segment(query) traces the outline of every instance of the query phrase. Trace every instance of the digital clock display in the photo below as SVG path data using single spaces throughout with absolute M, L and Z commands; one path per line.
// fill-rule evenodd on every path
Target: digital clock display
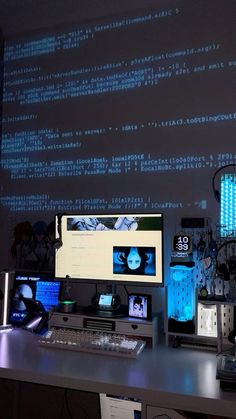
M 187 253 L 191 253 L 192 249 L 192 243 L 191 236 L 183 234 L 177 234 L 179 235 L 175 235 L 173 239 L 173 250 L 177 252 Z

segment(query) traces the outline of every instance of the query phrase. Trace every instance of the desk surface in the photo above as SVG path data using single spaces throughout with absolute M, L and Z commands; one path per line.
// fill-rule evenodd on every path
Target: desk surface
M 212 353 L 180 348 L 176 349 L 162 346 L 155 349 L 146 348 L 137 359 L 129 359 L 112 356 L 95 355 L 65 350 L 38 347 L 38 336 L 22 330 L 15 330 L 11 332 L 1 332 L 0 337 L 0 377 L 17 380 L 81 390 L 134 397 L 153 405 L 232 417 L 236 418 L 236 393 L 222 391 L 219 387 L 219 383 L 216 379 L 216 354 Z

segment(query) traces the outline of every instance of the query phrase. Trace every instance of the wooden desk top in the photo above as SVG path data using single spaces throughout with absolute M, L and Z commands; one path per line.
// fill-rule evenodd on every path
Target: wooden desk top
M 0 377 L 10 379 L 88 391 L 134 397 L 153 405 L 199 412 L 236 418 L 236 393 L 222 391 L 216 378 L 216 354 L 189 349 L 180 348 L 176 349 L 159 345 L 156 349 L 146 348 L 137 359 L 117 358 L 119 357 L 93 354 L 88 354 L 66 350 L 43 348 L 38 345 L 38 336 L 19 329 L 0 333 Z

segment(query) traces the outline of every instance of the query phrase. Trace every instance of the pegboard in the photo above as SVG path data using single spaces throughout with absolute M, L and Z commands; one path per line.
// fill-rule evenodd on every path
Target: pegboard
M 233 330 L 234 330 L 234 314 L 235 306 L 231 304 L 221 304 L 221 326 L 222 338 L 228 338 L 229 333 Z

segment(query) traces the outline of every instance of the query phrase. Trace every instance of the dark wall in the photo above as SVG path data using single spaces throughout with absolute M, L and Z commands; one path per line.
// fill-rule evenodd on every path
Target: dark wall
M 7 36 L 5 52 L 5 95 L 4 102 L 1 186 L 2 253 L 1 267 L 17 262 L 9 251 L 14 240 L 14 226 L 29 221 L 34 232 L 36 222 L 42 220 L 49 224 L 57 212 L 99 213 L 104 212 L 164 212 L 166 233 L 166 265 L 170 258 L 170 243 L 173 232 L 180 229 L 180 218 L 184 216 L 209 217 L 214 231 L 219 215 L 219 207 L 214 197 L 211 185 L 212 177 L 218 168 L 235 161 L 234 147 L 235 111 L 234 89 L 235 67 L 233 1 L 228 1 L 224 8 L 221 1 L 160 0 L 147 2 L 93 2 L 91 7 L 85 2 L 69 2 L 66 7 L 60 1 L 54 10 L 45 1 L 39 11 L 37 2 L 29 8 L 30 2 L 25 2 L 17 17 L 13 12 L 13 26 L 19 35 Z M 42 20 L 45 28 L 39 27 Z M 22 28 L 30 32 L 22 33 Z

